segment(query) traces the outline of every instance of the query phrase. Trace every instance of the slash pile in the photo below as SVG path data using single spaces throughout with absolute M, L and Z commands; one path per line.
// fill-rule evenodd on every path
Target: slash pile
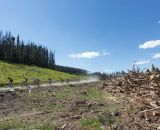
M 121 73 L 121 75 L 116 77 L 116 78 L 107 78 L 103 84 L 103 88 L 107 91 L 109 91 L 114 94 L 118 94 L 123 93 L 127 102 L 126 106 L 126 110 L 128 110 L 128 114 L 130 117 L 127 121 L 131 123 L 130 129 L 143 130 L 160 130 L 160 80 L 160 71 L 159 69 L 155 69 L 151 71 L 147 70 L 146 72 L 142 71 L 141 72 L 139 68 L 132 67 L 134 68 L 130 71 Z

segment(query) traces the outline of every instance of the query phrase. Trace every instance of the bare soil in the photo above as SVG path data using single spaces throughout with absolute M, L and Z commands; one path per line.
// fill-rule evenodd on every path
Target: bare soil
M 30 93 L 28 90 L 17 90 L 14 92 L 0 92 L 0 130 L 13 130 L 17 129 L 36 130 L 49 130 L 53 129 L 58 130 L 110 130 L 108 129 L 123 130 L 134 129 L 132 119 L 132 111 L 133 113 L 132 106 L 128 105 L 128 100 L 123 93 L 113 93 L 108 90 L 107 91 L 103 89 L 103 85 L 100 81 L 95 83 L 88 83 L 77 85 L 55 86 L 46 87 L 46 88 L 41 87 L 32 89 Z M 48 127 L 42 127 L 48 124 Z M 24 125 L 18 125 L 22 123 Z M 16 125 L 14 124 L 16 120 Z

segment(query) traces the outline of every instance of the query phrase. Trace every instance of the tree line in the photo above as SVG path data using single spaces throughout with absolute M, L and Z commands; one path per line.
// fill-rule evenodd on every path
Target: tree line
M 77 68 L 69 67 L 57 65 L 55 65 L 55 70 L 56 70 L 68 73 L 75 74 L 81 74 L 86 75 L 88 72 L 86 70 Z
M 35 65 L 41 67 L 53 69 L 65 72 L 79 74 L 86 74 L 87 72 L 87 71 L 80 69 L 76 68 L 68 67 L 63 66 L 55 65 L 55 51 L 49 50 L 45 46 L 39 45 L 33 42 L 27 42 L 27 43 L 20 39 L 20 37 L 18 34 L 16 37 L 12 35 L 10 31 L 3 33 L 1 30 L 0 32 L 0 60 L 5 61 L 10 63 L 14 63 L 30 65 Z
M 26 43 L 22 40 L 21 41 L 19 35 L 16 37 L 12 36 L 11 32 L 6 32 L 4 35 L 2 31 L 0 33 L 0 60 L 6 61 L 12 63 L 18 63 L 30 65 L 35 65 L 48 68 L 53 68 L 55 64 L 55 53 L 51 51 L 47 51 L 49 50 L 47 48 L 40 45 L 36 45 L 34 42 L 30 42 Z

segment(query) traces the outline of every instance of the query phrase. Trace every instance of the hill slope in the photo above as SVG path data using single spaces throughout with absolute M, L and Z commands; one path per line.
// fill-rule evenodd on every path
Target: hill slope
M 17 64 L 10 64 L 0 61 L 0 86 L 7 83 L 7 78 L 10 77 L 13 79 L 14 84 L 21 84 L 24 80 L 23 75 L 27 75 L 27 77 L 29 80 L 29 82 L 31 82 L 36 78 L 40 79 L 41 82 L 47 82 L 48 80 L 48 78 L 50 78 L 55 81 L 67 80 L 68 79 L 73 80 L 77 80 L 81 77 L 76 75 L 61 72 L 52 70 L 50 69 L 42 68 L 34 66 L 23 65 Z

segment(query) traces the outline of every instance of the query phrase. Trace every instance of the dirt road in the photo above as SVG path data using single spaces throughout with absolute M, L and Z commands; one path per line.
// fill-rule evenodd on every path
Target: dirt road
M 71 85 L 81 84 L 88 83 L 93 83 L 99 81 L 96 79 L 92 79 L 88 80 L 84 80 L 78 81 L 62 82 L 64 83 L 60 82 L 57 82 L 50 84 L 45 83 L 47 84 L 41 84 L 40 87 L 56 86 Z M 30 85 L 29 87 L 23 86 L 24 87 L 20 86 L 17 86 L 13 87 L 13 89 L 9 87 L 6 87 L 0 88 L 0 92 L 10 91 L 19 90 L 31 89 L 39 87 L 38 85 Z

